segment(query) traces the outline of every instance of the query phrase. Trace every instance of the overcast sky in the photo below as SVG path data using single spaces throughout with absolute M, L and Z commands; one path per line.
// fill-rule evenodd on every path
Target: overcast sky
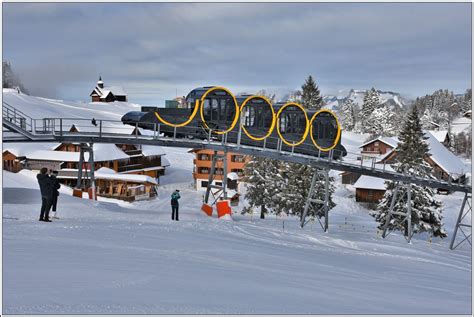
M 87 101 L 100 74 L 107 85 L 120 85 L 128 92 L 130 101 L 150 105 L 158 105 L 178 95 L 185 95 L 195 87 L 209 85 L 223 85 L 235 92 L 254 92 L 261 89 L 278 91 L 299 88 L 308 74 L 312 74 L 324 95 L 337 93 L 338 90 L 375 88 L 396 91 L 411 97 L 426 94 L 440 88 L 446 88 L 462 94 L 471 84 L 471 4 L 347 3 L 288 4 L 284 3 L 250 4 L 151 3 L 147 4 L 65 4 L 3 3 L 3 58 L 10 61 L 31 93 L 45 97 Z

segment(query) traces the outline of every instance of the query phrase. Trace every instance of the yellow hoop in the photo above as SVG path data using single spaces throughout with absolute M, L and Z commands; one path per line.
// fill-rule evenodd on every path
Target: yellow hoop
M 312 141 L 316 148 L 322 151 L 326 152 L 332 150 L 337 144 L 340 138 L 341 132 L 341 128 L 338 120 L 335 114 L 331 111 L 327 109 L 322 109 L 318 111 L 312 116 L 310 123 L 311 129 L 310 137 L 311 136 Z M 334 142 L 331 147 L 324 148 L 318 145 L 313 136 L 313 122 L 318 115 L 323 112 L 326 112 L 330 114 L 336 121 L 337 127 L 337 134 Z
M 277 123 L 277 132 L 280 138 L 286 145 L 291 146 L 297 146 L 304 142 L 309 132 L 309 122 L 307 114 L 304 108 L 299 104 L 293 102 L 289 102 L 289 103 L 284 104 L 279 110 L 276 117 Z M 280 125 L 278 120 L 279 120 L 280 115 L 285 108 L 291 106 L 295 106 L 299 108 L 304 112 L 306 125 L 305 131 L 300 141 L 293 143 L 288 142 L 282 135 L 280 131 Z
M 250 96 L 243 102 L 240 108 L 239 116 L 241 119 L 241 116 L 243 109 L 248 102 L 253 99 L 259 98 L 263 100 L 269 105 L 272 112 L 272 121 L 271 125 L 267 134 L 262 137 L 257 137 L 253 136 L 249 133 L 248 132 L 244 126 L 241 120 L 241 126 L 245 134 L 251 139 L 257 141 L 261 141 L 267 138 L 273 131 L 276 122 L 276 118 L 275 114 L 274 109 L 271 103 L 266 97 L 262 96 Z
M 211 88 L 205 92 L 201 98 L 200 113 L 201 119 L 204 125 L 207 129 L 210 129 L 206 123 L 204 117 L 203 109 L 204 107 L 204 101 L 208 94 L 213 91 L 216 90 L 223 90 L 229 94 L 232 98 L 234 102 L 235 108 L 235 113 L 233 121 L 231 125 L 227 130 L 223 131 L 215 131 L 216 134 L 224 134 L 232 130 L 235 126 L 238 120 L 239 116 L 239 109 L 235 96 L 227 89 L 223 87 L 217 86 Z
M 161 117 L 156 110 L 154 113 L 158 120 L 166 125 L 173 127 L 182 127 L 187 125 L 193 120 L 196 115 L 200 105 L 199 104 L 199 100 L 196 100 L 196 103 L 192 113 L 188 119 L 188 120 L 182 123 L 178 124 L 174 124 L 167 121 L 162 118 Z

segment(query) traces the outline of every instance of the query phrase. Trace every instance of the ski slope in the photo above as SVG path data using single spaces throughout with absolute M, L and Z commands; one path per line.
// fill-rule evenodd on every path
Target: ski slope
M 40 196 L 35 174 L 27 170 L 16 174 L 3 171 L 3 314 L 14 314 L 278 314 L 471 314 L 471 249 L 465 245 L 454 251 L 449 250 L 449 240 L 434 239 L 430 244 L 427 236 L 417 234 L 409 245 L 397 232 L 382 240 L 367 209 L 354 201 L 354 188 L 341 186 L 338 172 L 333 172 L 338 188 L 333 199 L 337 205 L 330 213 L 329 233 L 322 233 L 317 223 L 310 223 L 300 230 L 298 219 L 271 216 L 263 221 L 256 215 L 239 215 L 245 201 L 234 209 L 233 221 L 207 217 L 200 210 L 203 192 L 196 192 L 192 187 L 193 155 L 181 148 L 163 148 L 171 165 L 161 179 L 156 200 L 128 203 L 100 197 L 98 202 L 72 197 L 72 189 L 61 186 L 58 213 L 60 219 L 51 223 L 39 222 Z M 34 118 L 49 117 L 89 118 L 118 120 L 125 112 L 140 109 L 137 105 L 125 103 L 85 103 L 44 99 L 4 90 L 4 100 Z M 443 213 L 448 234 L 452 233 L 462 198 L 461 194 L 437 197 L 444 202 Z M 170 220 L 170 194 L 176 188 L 181 190 L 180 222 Z M 342 142 L 350 152 L 356 152 L 367 136 L 344 132 Z M 7 145 L 19 152 L 48 149 L 55 145 L 23 143 Z
M 67 188 L 61 187 L 58 214 L 61 219 L 48 223 L 38 222 L 40 196 L 34 174 L 24 171 L 17 174 L 3 172 L 4 195 L 3 224 L 3 312 L 7 314 L 161 314 L 165 313 L 188 314 L 206 313 L 211 314 L 391 314 L 398 313 L 421 314 L 469 314 L 471 310 L 471 250 L 465 246 L 455 251 L 448 250 L 449 241 L 435 240 L 431 243 L 424 236 L 416 236 L 410 245 L 396 232 L 383 241 L 377 233 L 376 226 L 366 209 L 354 201 L 352 188 L 338 187 L 335 196 L 336 207 L 331 211 L 329 234 L 322 233 L 315 222 L 299 229 L 297 219 L 272 217 L 262 220 L 255 216 L 233 214 L 233 221 L 206 217 L 199 209 L 203 193 L 192 190 L 192 156 L 184 149 L 164 148 L 172 165 L 162 179 L 158 199 L 133 203 L 116 203 L 102 199 L 97 202 L 71 197 Z M 445 215 L 447 229 L 451 234 L 461 195 L 443 196 L 447 211 Z M 169 195 L 176 188 L 180 188 L 182 196 L 179 222 L 170 221 Z M 235 210 L 241 210 L 243 202 Z

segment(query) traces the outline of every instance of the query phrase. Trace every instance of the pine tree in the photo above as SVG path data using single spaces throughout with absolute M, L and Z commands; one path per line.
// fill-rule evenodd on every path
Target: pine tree
M 3 83 L 2 87 L 5 88 L 17 88 L 21 90 L 22 92 L 27 93 L 27 91 L 25 87 L 24 87 L 16 73 L 14 72 L 10 62 L 6 61 L 2 61 L 2 75 Z
M 251 208 L 254 207 L 260 207 L 261 211 L 260 218 L 264 219 L 265 215 L 268 211 L 267 207 L 271 204 L 271 199 L 274 194 L 275 186 L 269 186 L 270 182 L 273 178 L 276 168 L 275 161 L 270 159 L 254 157 L 245 165 L 244 172 L 244 177 L 243 179 L 246 184 L 247 189 L 245 197 L 249 203 Z
M 343 129 L 348 131 L 352 131 L 354 128 L 356 124 L 357 119 L 356 121 L 355 110 L 356 106 L 354 102 L 350 99 L 347 99 L 343 104 L 340 113 L 340 121 Z
M 380 136 L 392 136 L 396 134 L 396 121 L 394 112 L 384 103 L 374 110 L 369 117 L 365 126 L 366 128 L 366 132 L 369 132 L 373 138 Z
M 313 79 L 311 75 L 310 75 L 302 86 L 302 91 L 301 102 L 303 107 L 307 109 L 311 109 L 320 110 L 323 105 L 323 100 L 318 87 Z
M 298 216 L 302 215 L 308 195 L 314 170 L 312 167 L 296 163 L 286 163 L 286 176 L 287 180 L 281 196 L 286 203 L 285 206 L 290 214 Z M 325 185 L 325 181 L 324 177 L 320 176 L 317 181 L 316 186 L 316 198 L 324 201 L 325 190 L 324 192 Z M 322 209 L 322 205 L 313 204 L 308 211 L 308 216 L 316 216 L 320 217 L 324 215 Z M 330 176 L 329 197 L 329 209 L 332 209 L 335 205 L 332 199 L 332 195 L 335 191 L 334 178 Z
M 363 133 L 368 133 L 372 134 L 375 133 L 376 128 L 374 125 L 377 123 L 371 122 L 370 118 L 372 114 L 376 109 L 380 107 L 380 97 L 378 92 L 373 88 L 368 91 L 364 97 L 362 108 L 360 115 L 360 131 Z
M 467 111 L 472 109 L 472 91 L 470 87 L 469 89 L 467 89 L 465 94 L 463 96 L 461 103 L 462 104 L 461 108 L 463 113 Z
M 431 177 L 431 166 L 424 160 L 429 154 L 429 147 L 423 132 L 418 113 L 417 108 L 413 107 L 404 125 L 399 137 L 400 142 L 397 148 L 396 164 L 392 165 L 395 171 L 412 175 L 427 177 Z M 435 193 L 433 189 L 427 187 L 411 184 L 411 219 L 414 233 L 429 232 L 435 236 L 443 238 L 447 236 L 446 232 L 443 228 L 441 206 L 441 202 L 434 198 Z M 390 206 L 396 184 L 392 181 L 387 181 L 387 190 L 384 195 L 376 210 L 371 214 L 379 224 L 379 229 L 383 228 Z M 397 215 L 393 215 L 388 229 L 402 231 L 407 235 L 408 228 L 403 216 Z M 406 190 L 398 193 L 402 196 L 395 205 L 393 211 L 396 212 L 406 212 L 408 200 Z

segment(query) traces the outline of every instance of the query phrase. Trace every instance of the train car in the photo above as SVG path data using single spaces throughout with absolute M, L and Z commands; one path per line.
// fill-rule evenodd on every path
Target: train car
M 234 97 L 224 88 L 209 86 L 192 90 L 186 97 L 187 108 L 148 108 L 141 112 L 133 111 L 126 114 L 121 118 L 124 124 L 137 125 L 145 129 L 156 129 L 159 123 L 160 133 L 181 138 L 194 138 L 205 139 L 211 137 L 217 141 L 226 135 L 227 142 L 237 143 L 239 139 L 241 144 L 277 149 L 279 143 L 281 143 L 281 149 L 298 153 L 313 155 L 328 156 L 328 149 L 333 149 L 332 154 L 335 159 L 345 156 L 347 152 L 340 142 L 337 119 L 329 112 L 322 111 L 315 117 L 311 128 L 310 121 L 316 112 L 311 110 L 303 111 L 300 105 L 277 103 L 272 105 L 265 97 L 249 95 L 238 95 Z M 170 123 L 169 127 L 158 120 L 155 110 L 163 122 Z M 242 131 L 238 132 L 242 121 Z M 239 117 L 241 106 L 242 110 Z

